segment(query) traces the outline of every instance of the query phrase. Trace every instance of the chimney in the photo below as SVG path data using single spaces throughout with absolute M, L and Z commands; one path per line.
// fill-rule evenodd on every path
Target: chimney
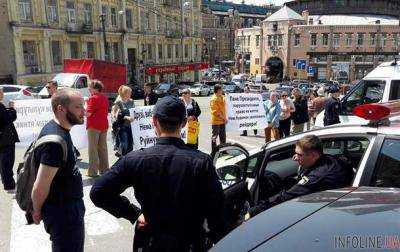
M 308 10 L 304 10 L 302 13 L 302 17 L 304 18 L 307 25 L 308 25 L 309 19 L 309 11 Z

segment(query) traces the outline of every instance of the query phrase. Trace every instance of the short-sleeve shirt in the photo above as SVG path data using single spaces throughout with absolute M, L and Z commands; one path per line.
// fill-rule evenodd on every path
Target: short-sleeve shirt
M 45 203 L 55 203 L 66 202 L 83 198 L 83 190 L 82 177 L 80 172 L 76 165 L 76 154 L 69 130 L 63 128 L 53 120 L 50 120 L 43 128 L 39 135 L 39 138 L 46 135 L 59 135 L 64 139 L 67 145 L 67 162 L 63 165 L 63 157 L 62 148 L 59 144 L 53 143 L 44 144 L 36 149 L 35 154 L 35 159 L 41 164 L 59 168 L 51 184 L 50 191 Z

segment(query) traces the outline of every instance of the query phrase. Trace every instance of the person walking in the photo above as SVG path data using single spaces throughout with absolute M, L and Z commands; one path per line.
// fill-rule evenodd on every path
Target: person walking
M 119 95 L 115 102 L 114 106 L 112 108 L 112 116 L 115 121 L 117 125 L 117 130 L 115 138 L 115 148 L 117 157 L 123 156 L 133 150 L 133 138 L 132 134 L 131 123 L 133 119 L 130 115 L 130 109 L 135 107 L 133 99 L 131 99 L 131 95 L 132 91 L 130 87 L 123 85 L 119 87 L 118 93 Z
M 37 176 L 33 186 L 31 195 L 33 207 L 32 218 L 35 224 L 39 224 L 43 218 L 45 231 L 50 235 L 50 239 L 52 243 L 52 251 L 62 251 L 81 252 L 84 248 L 84 220 L 85 208 L 83 200 L 83 186 L 81 173 L 76 165 L 76 155 L 74 146 L 71 138 L 70 131 L 74 125 L 83 124 L 85 112 L 84 105 L 84 100 L 80 92 L 72 89 L 67 88 L 58 91 L 52 96 L 51 101 L 52 109 L 54 113 L 54 119 L 47 123 L 41 131 L 38 138 L 50 135 L 56 135 L 61 137 L 65 141 L 67 148 L 67 158 L 65 163 L 63 160 L 63 149 L 60 144 L 53 143 L 49 143 L 38 146 L 35 151 L 35 159 L 39 164 Z
M 188 123 L 191 121 L 197 121 L 198 123 L 198 119 L 201 113 L 201 110 L 197 102 L 191 97 L 191 93 L 189 89 L 184 89 L 182 92 L 182 99 L 184 102 L 186 109 Z M 198 149 L 198 136 L 197 138 L 197 143 L 195 144 L 186 144 L 189 146 L 195 149 Z
M 265 131 L 265 142 L 267 143 L 271 141 L 271 134 L 274 139 L 274 140 L 278 140 L 280 138 L 279 131 L 279 120 L 281 112 L 281 109 L 280 104 L 278 98 L 278 94 L 275 92 L 271 92 L 270 97 L 270 99 L 264 102 L 264 106 L 266 113 L 266 117 L 268 124 L 264 131 Z
M 217 145 L 217 138 L 219 137 L 220 144 L 226 143 L 226 131 L 225 126 L 227 122 L 225 103 L 225 100 L 223 94 L 222 86 L 217 83 L 214 87 L 214 94 L 211 98 L 210 103 L 211 114 L 212 134 L 212 140 L 211 138 L 212 146 L 212 154 L 215 150 Z
M 15 143 L 20 141 L 19 140 L 17 132 L 13 123 L 17 118 L 16 110 L 15 110 L 13 101 L 10 101 L 7 109 L 2 102 L 4 98 L 4 92 L 2 87 L 0 87 L 0 174 L 4 189 L 10 193 L 14 192 L 15 188 L 15 181 L 13 177 L 13 168 L 15 160 Z
M 316 97 L 312 99 L 311 100 L 311 107 L 312 107 L 311 111 L 310 116 L 312 120 L 313 125 L 315 125 L 316 118 L 321 111 L 325 109 L 326 100 L 327 100 L 324 95 L 324 91 L 319 89 L 318 90 L 314 96 Z
M 324 122 L 324 126 L 328 126 L 341 123 L 340 122 L 340 120 L 339 115 L 341 110 L 341 106 L 339 98 L 340 94 L 340 88 L 336 86 L 331 86 L 328 90 L 329 94 L 329 98 L 327 100 L 325 105 Z
M 150 83 L 146 83 L 144 86 L 144 105 L 146 106 L 155 105 L 158 99 L 157 95 L 154 92 Z
M 247 84 L 244 89 L 244 93 L 250 93 L 250 88 L 248 84 Z M 241 135 L 242 136 L 247 136 L 247 130 L 244 130 Z M 255 129 L 253 131 L 255 136 L 256 134 L 257 136 L 258 131 L 259 130 Z
M 293 102 L 288 98 L 288 94 L 285 90 L 281 95 L 280 100 L 281 111 L 279 123 L 279 134 L 281 138 L 287 137 L 290 135 L 291 121 L 291 115 L 295 110 L 295 108 Z
M 103 89 L 103 84 L 97 80 L 92 80 L 89 84 L 89 91 L 91 95 L 87 102 L 87 125 L 89 157 L 89 166 L 87 176 L 92 177 L 98 176 L 98 173 L 102 174 L 108 170 L 109 166 L 107 144 L 108 118 L 109 103 L 107 97 L 101 93 Z
M 295 107 L 295 111 L 292 113 L 293 129 L 293 133 L 300 133 L 304 131 L 304 127 L 305 125 L 309 120 L 307 99 L 302 96 L 300 89 L 296 88 L 294 89 L 293 89 L 292 93 L 294 97 L 294 101 L 293 102 Z
M 180 137 L 181 130 L 186 124 L 186 107 L 182 100 L 173 96 L 167 96 L 158 100 L 153 111 L 153 122 L 156 134 L 158 138 L 155 146 L 145 149 L 134 151 L 123 157 L 112 166 L 111 170 L 98 179 L 93 186 L 90 193 L 90 197 L 94 204 L 118 218 L 124 218 L 136 224 L 133 251 L 206 251 L 205 242 L 206 234 L 203 225 L 205 220 L 207 220 L 209 231 L 209 237 L 214 244 L 226 233 L 226 224 L 223 211 L 224 201 L 224 194 L 214 166 L 210 156 L 186 146 Z M 125 197 L 120 194 L 129 187 L 133 187 L 136 198 L 140 205 L 133 204 Z

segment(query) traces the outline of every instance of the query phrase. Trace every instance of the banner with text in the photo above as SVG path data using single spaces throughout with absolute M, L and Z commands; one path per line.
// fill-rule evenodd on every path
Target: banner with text
M 227 118 L 228 116 L 227 130 L 238 130 L 238 131 L 254 129 L 264 129 L 267 125 L 266 114 L 261 94 L 243 93 L 233 93 L 226 96 Z
M 138 107 L 130 109 L 130 114 L 133 119 L 133 121 L 131 125 L 133 138 L 133 149 L 135 150 L 143 148 L 148 148 L 155 145 L 157 137 L 152 123 L 153 109 L 154 106 L 141 106 L 143 107 Z M 181 139 L 186 139 L 186 130 L 183 130 L 181 134 Z
M 19 145 L 24 146 L 29 146 L 31 142 L 35 140 L 46 123 L 53 119 L 54 115 L 51 106 L 51 99 L 31 99 L 29 100 L 15 100 L 15 108 L 17 112 L 17 118 L 14 124 L 18 133 L 21 143 L 20 141 Z M 78 125 L 74 126 L 71 130 L 71 135 L 74 145 L 79 149 L 85 148 L 88 146 L 88 142 L 86 128 L 85 124 L 83 125 Z

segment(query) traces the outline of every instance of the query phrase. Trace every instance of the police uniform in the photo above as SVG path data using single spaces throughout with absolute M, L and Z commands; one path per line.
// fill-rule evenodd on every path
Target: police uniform
M 249 212 L 251 216 L 253 216 L 273 206 L 291 199 L 316 192 L 345 187 L 350 185 L 352 177 L 352 172 L 351 168 L 341 161 L 329 155 L 322 155 L 313 166 L 306 169 L 299 169 L 297 183 L 288 190 L 283 190 L 278 194 L 265 201 L 261 201 L 258 205 L 252 208 Z
M 223 236 L 225 229 L 225 222 L 223 216 L 224 194 L 216 173 L 212 160 L 210 156 L 186 146 L 182 139 L 171 137 L 161 137 L 153 147 L 132 152 L 119 160 L 114 164 L 110 171 L 97 180 L 92 188 L 90 196 L 95 205 L 106 210 L 117 218 L 125 218 L 133 224 L 142 213 L 147 223 L 145 230 L 136 229 L 134 243 L 140 240 L 147 243 L 139 245 L 134 244 L 134 250 L 142 246 L 149 251 L 205 251 L 205 232 L 203 225 L 206 218 L 210 230 L 209 237 L 214 243 Z M 178 98 L 169 96 L 160 99 L 155 106 L 153 113 L 159 119 L 184 121 L 186 110 L 182 101 Z M 119 195 L 129 187 L 134 187 L 135 196 L 141 207 L 133 205 L 126 197 Z M 137 239 L 138 234 L 146 234 L 146 239 Z
M 324 126 L 335 125 L 333 124 L 338 124 L 340 123 L 339 114 L 341 110 L 340 101 L 336 98 L 332 96 L 327 99 L 325 106 L 324 122 Z M 335 93 L 339 92 L 339 88 L 337 87 L 333 87 L 328 91 L 331 93 Z

